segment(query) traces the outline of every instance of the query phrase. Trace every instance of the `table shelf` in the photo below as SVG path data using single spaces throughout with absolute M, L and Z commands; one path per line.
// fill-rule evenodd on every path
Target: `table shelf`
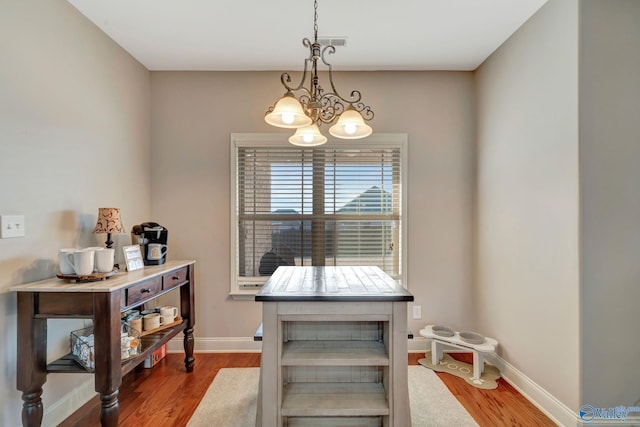
M 349 341 L 306 340 L 302 341 L 290 341 L 283 344 L 281 365 L 286 366 L 385 366 L 389 366 L 389 358 L 386 353 L 384 343 L 377 341 Z
M 381 383 L 291 383 L 283 388 L 282 416 L 299 417 L 380 416 L 389 416 L 389 406 L 387 402 L 386 393 Z
M 122 376 L 129 372 L 151 355 L 156 350 L 186 328 L 187 323 L 184 319 L 183 321 L 172 326 L 154 332 L 141 338 L 142 344 L 142 348 L 141 353 L 137 357 L 125 360 L 122 364 Z M 94 369 L 88 369 L 81 365 L 70 352 L 62 357 L 48 364 L 47 369 L 47 373 L 81 373 L 94 372 Z
M 357 427 L 383 427 L 383 417 L 378 416 L 374 417 L 366 417 L 359 416 L 355 417 L 287 417 L 287 427 Z

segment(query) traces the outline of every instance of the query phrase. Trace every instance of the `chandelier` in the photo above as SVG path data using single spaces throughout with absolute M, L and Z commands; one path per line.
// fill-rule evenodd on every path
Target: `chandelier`
M 305 59 L 303 74 L 299 84 L 295 86 L 291 86 L 291 76 L 286 72 L 281 73 L 281 82 L 286 90 L 285 94 L 272 106 L 268 109 L 265 115 L 265 121 L 270 125 L 283 128 L 296 129 L 296 133 L 289 138 L 289 143 L 300 146 L 317 146 L 327 142 L 327 138 L 320 132 L 319 125 L 335 123 L 329 128 L 329 133 L 336 138 L 349 139 L 357 139 L 369 136 L 373 129 L 364 122 L 373 119 L 374 114 L 370 107 L 361 102 L 361 93 L 354 89 L 347 98 L 340 95 L 334 86 L 331 64 L 326 60 L 325 55 L 335 53 L 335 47 L 330 44 L 321 49 L 318 39 L 317 11 L 318 3 L 314 0 L 314 39 L 312 43 L 308 38 L 303 38 L 303 45 L 309 49 L 309 57 Z M 327 92 L 320 86 L 318 74 L 318 59 L 328 68 L 329 83 L 331 91 Z

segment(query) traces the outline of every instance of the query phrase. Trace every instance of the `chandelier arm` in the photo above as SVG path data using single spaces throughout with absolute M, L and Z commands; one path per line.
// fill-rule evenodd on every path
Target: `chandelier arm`
M 307 76 L 309 67 L 308 63 L 312 62 L 313 54 L 312 42 L 308 38 L 304 38 L 302 42 L 305 47 L 309 48 L 310 53 L 308 58 L 305 58 L 303 71 L 301 80 L 297 86 L 294 86 L 287 84 L 291 82 L 291 77 L 289 73 L 285 72 L 281 73 L 281 84 L 289 91 L 294 92 L 299 90 L 303 90 L 310 95 L 310 92 L 304 86 Z
M 332 69 L 332 65 L 326 60 L 325 55 L 327 53 L 330 55 L 335 53 L 335 47 L 332 45 L 328 45 L 322 50 L 321 59 L 324 64 L 328 67 L 328 72 L 330 85 L 332 90 L 332 95 L 338 98 L 343 102 L 349 104 L 359 103 L 362 97 L 360 91 L 354 90 L 351 93 L 351 97 L 348 99 L 342 96 L 338 91 L 335 86 L 333 79 Z
M 359 102 L 361 103 L 353 104 L 354 109 L 360 113 L 363 118 L 364 119 L 368 121 L 372 120 L 374 117 L 374 113 L 372 110 L 370 106 L 363 104 L 365 103 Z

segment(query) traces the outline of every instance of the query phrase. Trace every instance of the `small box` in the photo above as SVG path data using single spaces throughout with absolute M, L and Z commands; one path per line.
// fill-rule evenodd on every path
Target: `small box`
M 145 359 L 143 366 L 145 368 L 151 368 L 157 364 L 166 356 L 167 352 L 167 343 L 155 350 L 153 354 Z

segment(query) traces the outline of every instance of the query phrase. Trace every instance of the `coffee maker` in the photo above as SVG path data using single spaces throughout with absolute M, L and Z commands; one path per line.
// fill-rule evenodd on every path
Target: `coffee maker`
M 166 256 L 168 249 L 167 240 L 168 242 L 168 230 L 159 224 L 154 222 L 145 222 L 141 224 L 133 226 L 131 233 L 132 243 L 140 245 L 143 261 L 145 265 L 160 265 L 166 263 Z

